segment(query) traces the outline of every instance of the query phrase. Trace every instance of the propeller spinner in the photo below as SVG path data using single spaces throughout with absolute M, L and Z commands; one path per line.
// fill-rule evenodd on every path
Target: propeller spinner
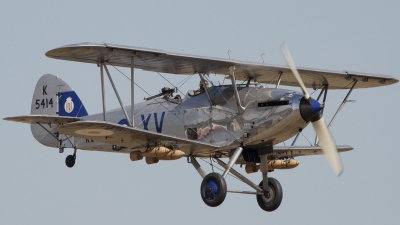
M 335 174 L 338 176 L 342 173 L 342 166 L 340 158 L 337 149 L 330 132 L 325 123 L 324 119 L 320 113 L 319 113 L 322 107 L 317 101 L 311 98 L 299 74 L 295 65 L 288 49 L 285 43 L 281 46 L 281 50 L 287 63 L 299 84 L 303 92 L 305 101 L 302 100 L 302 104 L 300 106 L 300 110 L 304 119 L 307 121 L 311 121 L 315 131 L 319 139 L 322 146 L 323 153 L 326 155 L 327 159 Z

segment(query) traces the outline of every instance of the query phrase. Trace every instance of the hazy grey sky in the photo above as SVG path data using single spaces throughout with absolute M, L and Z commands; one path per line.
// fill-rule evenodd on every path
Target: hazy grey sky
M 355 90 L 350 98 L 358 101 L 346 105 L 331 129 L 336 143 L 351 145 L 356 149 L 341 155 L 345 170 L 341 177 L 335 177 L 323 156 L 299 157 L 300 165 L 295 169 L 270 173 L 283 185 L 284 197 L 280 209 L 270 214 L 259 209 L 255 196 L 233 194 L 229 193 L 224 203 L 216 208 L 207 207 L 200 198 L 201 178 L 186 159 L 147 166 L 144 161 L 130 162 L 128 155 L 79 151 L 75 167 L 71 169 L 65 166 L 64 159 L 72 150 L 59 155 L 58 150 L 43 146 L 34 140 L 28 125 L 1 121 L 2 159 L 0 165 L 0 224 L 171 224 L 237 224 L 252 223 L 275 224 L 280 222 L 302 224 L 397 224 L 400 218 L 399 207 L 400 196 L 398 135 L 399 119 L 399 84 L 383 88 Z M 261 62 L 261 53 L 265 53 L 265 63 L 286 64 L 278 48 L 283 42 L 287 43 L 297 66 L 323 69 L 356 71 L 391 75 L 399 78 L 400 26 L 399 1 L 246 1 L 196 1 L 43 1 L 33 1 L 3 1 L 0 8 L 1 48 L 1 118 L 29 114 L 33 91 L 37 80 L 44 74 L 49 73 L 59 76 L 77 92 L 89 113 L 101 112 L 101 100 L 99 70 L 95 65 L 55 60 L 45 57 L 45 51 L 64 45 L 82 42 L 103 42 L 162 49 L 166 51 L 225 58 L 229 49 L 232 59 Z M 137 83 L 153 95 L 167 84 L 159 75 L 136 70 Z M 344 97 L 345 92 L 330 91 L 325 116 L 328 121 Z M 111 69 L 125 104 L 129 104 L 129 85 L 123 76 Z M 250 189 L 230 176 L 227 181 L 229 189 Z M 107 109 L 117 108 L 118 104 L 108 85 Z M 185 91 L 198 86 L 198 77 L 194 77 L 181 90 Z M 164 75 L 174 83 L 181 81 L 183 76 Z M 257 184 L 262 177 L 259 173 L 247 176 Z M 146 94 L 136 89 L 136 101 L 141 101 Z M 312 128 L 307 128 L 306 135 L 309 140 L 314 140 Z M 298 144 L 308 145 L 307 139 L 300 137 Z M 204 169 L 211 173 L 211 168 L 203 163 Z M 211 81 L 222 79 L 211 76 Z

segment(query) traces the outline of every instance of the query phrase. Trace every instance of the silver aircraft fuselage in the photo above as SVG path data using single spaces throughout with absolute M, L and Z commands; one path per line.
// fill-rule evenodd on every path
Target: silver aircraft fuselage
M 238 114 L 238 110 L 232 86 L 215 86 L 208 89 L 213 104 L 212 108 L 205 92 L 195 96 L 187 94 L 181 102 L 171 98 L 160 97 L 135 104 L 135 127 L 151 131 L 188 139 L 195 140 L 225 147 L 233 147 L 239 145 L 241 142 L 247 146 L 275 145 L 292 137 L 308 124 L 301 116 L 299 106 L 303 95 L 298 92 L 284 89 L 266 88 L 262 86 L 254 87 L 238 87 L 241 104 L 245 109 L 243 115 Z M 75 138 L 75 144 L 78 149 L 105 151 L 113 151 L 113 147 L 109 144 L 96 142 L 86 139 Z M 107 122 L 122 124 L 127 124 L 124 114 L 120 108 L 114 110 L 106 111 Z M 88 121 L 103 121 L 103 112 L 81 118 Z M 131 112 L 131 105 L 124 108 L 129 116 Z

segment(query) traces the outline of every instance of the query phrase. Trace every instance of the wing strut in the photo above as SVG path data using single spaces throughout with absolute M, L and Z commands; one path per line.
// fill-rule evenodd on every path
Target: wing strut
M 235 70 L 235 66 L 230 66 L 229 69 L 230 76 L 235 96 L 238 109 L 238 113 L 243 116 L 245 109 L 241 104 L 240 99 L 237 88 L 236 83 L 234 72 Z
M 213 106 L 213 103 L 210 96 L 208 89 L 208 86 L 205 85 L 204 74 L 200 73 L 199 74 L 200 78 L 205 91 L 209 101 L 210 105 L 210 110 Z
M 103 120 L 106 121 L 106 110 L 105 95 L 104 78 L 104 73 L 103 69 L 104 59 L 101 59 L 101 62 L 99 64 L 101 76 L 101 82 L 102 98 L 103 114 Z
M 329 128 L 332 124 L 334 120 L 337 116 L 341 110 L 348 101 L 349 100 L 347 100 L 351 93 L 358 81 L 359 80 L 355 79 L 352 81 L 354 82 L 348 93 L 338 109 L 334 116 L 330 122 L 327 127 Z
M 98 63 L 99 68 L 100 66 L 101 84 L 102 95 L 103 115 L 103 120 L 106 121 L 106 105 L 105 96 L 104 75 L 104 70 L 105 70 L 108 77 L 111 85 L 112 85 L 114 92 L 118 100 L 122 110 L 126 118 L 127 122 L 129 126 L 134 127 L 134 56 L 132 56 L 131 59 L 131 118 L 129 118 L 115 85 L 108 69 L 106 65 L 106 63 L 110 63 L 107 61 L 105 62 L 103 57 L 101 57 L 99 62 Z
M 132 56 L 131 61 L 131 124 L 133 128 L 134 126 L 134 56 Z
M 355 79 L 354 78 L 353 83 L 352 87 L 349 90 L 349 91 L 342 102 L 335 114 L 329 123 L 327 127 L 330 128 L 333 122 L 338 115 L 341 110 L 348 101 L 348 97 L 349 97 L 358 81 L 359 80 Z M 324 87 L 319 95 L 317 101 L 321 96 L 322 92 L 324 91 L 323 105 L 325 105 L 328 88 L 328 84 L 326 85 L 324 85 Z M 316 137 L 315 140 L 314 146 L 318 146 L 319 142 L 318 137 Z M 321 114 L 323 114 L 324 107 L 323 109 L 322 107 Z
M 276 85 L 276 89 L 278 89 L 279 86 L 282 78 L 283 72 L 281 71 L 279 71 L 279 77 Z
M 125 109 L 121 99 L 116 88 L 111 76 L 108 70 L 108 69 L 104 63 L 103 66 L 106 72 L 110 82 L 112 86 L 118 100 L 120 104 L 122 110 L 126 118 L 129 125 L 130 126 L 132 126 L 131 122 L 127 113 Z

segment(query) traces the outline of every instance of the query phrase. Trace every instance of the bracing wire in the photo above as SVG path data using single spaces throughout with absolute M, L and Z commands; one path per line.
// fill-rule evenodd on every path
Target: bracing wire
M 278 72 L 277 76 L 276 74 L 274 78 L 273 76 L 273 79 L 269 82 L 271 83 L 269 83 L 265 86 L 267 87 L 272 84 L 272 83 L 279 74 Z
M 157 98 L 154 98 L 156 99 L 152 99 L 154 100 L 160 105 L 163 107 L 169 112 L 173 115 L 184 124 L 187 125 L 183 120 L 173 113 L 172 113 L 170 109 L 169 109 L 161 103 L 163 103 L 164 102 L 159 102 Z M 129 80 L 131 80 L 130 78 L 126 76 L 123 72 L 118 69 L 113 65 L 110 63 L 108 63 L 112 66 L 119 72 L 123 75 Z M 137 84 L 135 82 L 133 83 L 149 96 L 151 96 L 150 94 Z M 209 141 L 204 137 L 202 135 L 202 137 L 205 141 Z
M 211 119 L 213 118 L 197 104 L 190 98 L 188 98 L 188 100 L 201 110 L 201 111 Z M 237 141 L 241 141 L 239 139 L 235 137 L 232 133 L 230 133 L 227 129 L 223 128 L 225 131 L 226 132 L 231 136 Z M 154 71 L 158 74 L 165 80 L 174 87 L 175 87 L 172 83 L 168 81 L 165 77 L 160 74 L 160 73 L 156 71 Z M 143 59 L 144 58 L 139 57 L 147 66 L 151 67 L 152 66 Z M 185 95 L 185 94 L 178 89 L 178 90 L 181 94 Z M 187 125 L 186 123 L 185 125 Z
M 331 99 L 339 93 L 344 90 L 350 85 L 356 81 L 354 80 L 353 80 L 350 82 L 343 88 L 338 91 L 333 95 L 326 100 L 327 101 Z
M 224 169 L 221 168 L 217 166 L 212 164 L 213 163 L 208 162 L 205 160 L 201 158 L 198 158 L 208 164 L 213 168 L 214 168 L 214 167 L 222 172 L 224 172 Z M 228 173 L 228 175 L 240 181 L 242 181 L 237 177 L 235 176 L 230 173 Z M 212 160 L 211 156 L 210 159 L 211 160 Z
M 189 126 L 183 120 L 173 113 L 172 114 L 170 109 L 169 109 L 160 102 L 155 98 L 154 100 L 162 106 L 169 112 L 181 121 L 184 125 Z M 117 71 L 123 75 L 129 80 L 132 80 L 127 76 L 121 71 L 113 65 L 111 63 L 107 63 L 114 67 Z M 141 87 L 135 82 L 133 83 L 149 96 L 151 96 L 150 94 Z M 224 130 L 236 140 L 239 141 L 234 135 L 230 133 L 227 129 L 223 128 Z M 199 107 L 206 115 L 212 119 L 210 115 L 205 112 Z M 204 136 L 200 136 L 206 141 L 209 142 Z M 189 99 L 192 103 L 196 105 L 191 99 Z M 146 64 L 150 66 L 150 65 L 146 63 Z M 145 62 L 144 59 L 143 61 Z M 157 73 L 159 74 L 158 71 Z M 163 78 L 165 79 L 164 76 Z M 172 85 L 170 82 L 169 83 Z M 181 93 L 183 94 L 182 91 Z
M 195 74 L 190 75 L 187 79 L 186 77 L 186 79 L 178 88 L 178 89 L 182 87 L 185 83 L 191 79 Z M 179 84 L 178 82 L 177 86 Z
M 312 146 L 314 145 L 307 139 L 307 137 L 302 133 L 304 132 L 299 133 L 307 140 L 311 147 Z

